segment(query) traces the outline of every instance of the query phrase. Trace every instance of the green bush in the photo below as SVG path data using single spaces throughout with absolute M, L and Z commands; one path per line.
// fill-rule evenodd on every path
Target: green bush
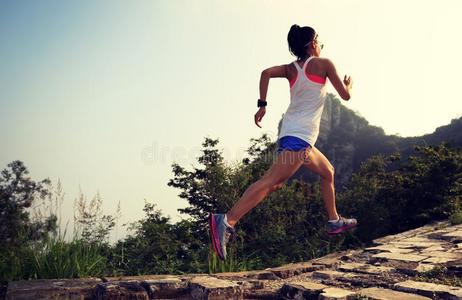
M 462 211 L 459 210 L 451 214 L 449 218 L 450 223 L 453 225 L 461 224 L 462 222 Z

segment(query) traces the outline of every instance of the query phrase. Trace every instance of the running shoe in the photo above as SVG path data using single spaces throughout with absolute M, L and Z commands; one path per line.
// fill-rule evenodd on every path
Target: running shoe
M 341 233 L 347 230 L 348 229 L 355 227 L 357 224 L 357 220 L 353 218 L 346 218 L 339 215 L 339 219 L 335 222 L 328 222 L 327 227 L 327 233 L 333 235 Z
M 217 255 L 221 260 L 225 260 L 227 255 L 226 248 L 227 243 L 235 240 L 236 236 L 236 232 L 234 228 L 229 226 L 224 223 L 225 214 L 215 214 L 211 213 L 209 216 L 209 228 L 213 246 L 214 250 Z

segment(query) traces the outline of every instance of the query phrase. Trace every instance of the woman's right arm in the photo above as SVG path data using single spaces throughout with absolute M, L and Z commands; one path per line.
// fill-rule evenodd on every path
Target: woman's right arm
M 339 76 L 333 63 L 333 62 L 328 59 L 324 59 L 326 60 L 327 68 L 327 76 L 331 82 L 332 84 L 339 94 L 341 98 L 347 101 L 350 99 L 351 95 L 352 84 L 352 80 L 351 77 L 345 75 L 344 78 L 343 83 Z
M 266 99 L 270 77 L 271 78 L 283 77 L 288 79 L 287 74 L 287 65 L 281 65 L 277 66 L 273 66 L 262 71 L 260 79 L 259 89 L 260 93 L 260 100 L 266 100 Z M 261 106 L 255 115 L 254 120 L 256 125 L 261 128 L 259 123 L 262 119 L 266 112 L 266 108 Z

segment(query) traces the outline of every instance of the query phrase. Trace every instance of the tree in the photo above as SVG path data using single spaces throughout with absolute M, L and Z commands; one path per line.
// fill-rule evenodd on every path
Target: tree
M 424 147 L 420 146 L 414 146 L 415 153 L 407 161 L 403 162 L 399 153 L 385 157 L 381 155 L 372 157 L 361 165 L 360 170 L 353 175 L 344 192 L 337 196 L 337 201 L 340 209 L 358 218 L 359 225 L 356 231 L 357 237 L 363 241 L 369 241 L 378 237 L 403 231 L 421 226 L 432 221 L 446 219 L 453 214 L 460 211 L 462 194 L 462 152 L 460 148 L 449 148 L 446 143 L 435 146 Z
M 1 172 L 0 181 L 0 278 L 5 279 L 16 279 L 22 272 L 24 252 L 29 244 L 42 240 L 51 232 L 56 232 L 57 226 L 57 220 L 56 215 L 51 215 L 42 220 L 31 221 L 29 209 L 39 198 L 43 199 L 50 194 L 48 188 L 51 182 L 48 178 L 37 183 L 27 176 L 29 172 L 22 161 L 17 160 L 8 164 L 6 168 Z
M 195 236 L 191 223 L 187 220 L 183 220 L 175 224 L 170 224 L 170 218 L 163 216 L 161 210 L 156 209 L 156 204 L 150 203 L 145 203 L 144 211 L 146 215 L 142 220 L 132 223 L 130 227 L 133 233 L 123 240 L 118 242 L 113 253 L 124 253 L 111 258 L 113 266 L 119 266 L 125 275 L 158 274 L 178 274 L 194 272 L 205 271 L 207 266 L 205 264 L 206 259 L 200 256 L 202 246 Z

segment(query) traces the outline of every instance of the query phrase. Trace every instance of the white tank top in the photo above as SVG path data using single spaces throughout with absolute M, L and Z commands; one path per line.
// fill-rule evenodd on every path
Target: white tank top
M 326 97 L 326 84 L 317 83 L 307 78 L 305 70 L 308 62 L 315 57 L 311 55 L 305 62 L 302 69 L 296 62 L 293 62 L 296 67 L 298 72 L 296 80 L 290 90 L 290 103 L 286 112 L 284 115 L 278 139 L 287 136 L 295 136 L 307 142 L 313 147 L 319 134 L 320 121 L 324 106 L 324 102 Z

